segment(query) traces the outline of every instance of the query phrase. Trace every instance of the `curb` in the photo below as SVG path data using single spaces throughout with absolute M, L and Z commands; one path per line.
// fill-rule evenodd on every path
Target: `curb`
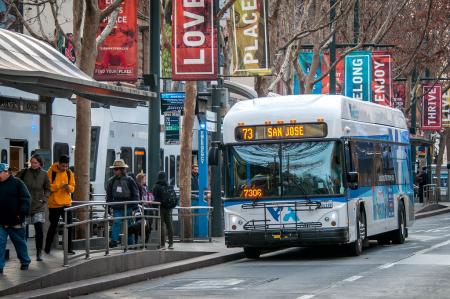
M 429 217 L 439 215 L 441 214 L 450 213 L 450 207 L 448 208 L 446 208 L 433 211 L 421 213 L 415 215 L 415 219 L 420 219 Z
M 244 258 L 243 251 L 231 253 L 218 253 L 182 261 L 174 262 L 120 273 L 66 284 L 22 293 L 18 293 L 14 295 L 9 295 L 8 298 L 32 298 L 36 299 L 53 298 L 67 298 L 84 295 L 119 287 L 147 280 L 175 274 L 183 272 L 197 269 Z

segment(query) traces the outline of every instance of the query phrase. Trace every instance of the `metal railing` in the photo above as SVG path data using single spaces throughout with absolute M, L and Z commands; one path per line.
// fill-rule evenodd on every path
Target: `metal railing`
M 440 195 L 440 189 L 438 189 L 436 184 L 427 184 L 423 186 L 423 201 L 424 205 L 432 204 L 434 203 L 438 203 Z
M 191 242 L 197 240 L 207 240 L 210 242 L 212 241 L 211 228 L 211 218 L 213 207 L 209 206 L 202 206 L 180 207 L 178 206 L 173 209 L 172 214 L 172 219 L 176 218 L 175 219 L 175 223 L 178 223 L 178 227 L 173 228 L 180 233 L 178 236 L 174 235 L 174 237 L 178 237 L 180 241 Z M 191 221 L 192 233 L 192 238 L 186 238 L 185 230 L 187 221 Z M 207 225 L 207 233 L 204 237 L 198 230 L 206 217 Z
M 137 201 L 115 202 L 93 201 L 87 202 L 72 202 L 76 205 L 64 209 L 63 243 L 64 257 L 63 265 L 66 266 L 69 264 L 68 243 L 68 238 L 69 228 L 74 228 L 85 226 L 85 244 L 84 253 L 74 255 L 69 259 L 73 259 L 84 255 L 86 259 L 89 259 L 92 253 L 104 252 L 108 256 L 110 252 L 109 232 L 110 222 L 116 220 L 122 220 L 123 227 L 122 232 L 124 243 L 119 249 L 123 248 L 123 252 L 127 252 L 129 248 L 137 248 L 146 249 L 146 235 L 145 231 L 146 227 L 146 220 L 149 221 L 155 219 L 158 227 L 160 227 L 160 202 Z M 132 245 L 128 245 L 128 220 L 135 220 L 140 218 L 141 226 L 141 240 L 140 244 Z M 91 233 L 93 224 L 103 224 L 104 232 L 104 249 L 95 250 L 91 250 Z M 75 213 L 78 212 L 83 212 L 89 215 L 86 220 L 82 220 L 75 222 L 67 223 L 68 213 Z M 122 206 L 124 211 L 124 216 L 116 217 L 109 215 L 109 209 L 115 206 Z M 127 211 L 129 207 L 136 206 L 141 204 L 141 215 L 137 217 L 133 215 L 128 215 Z M 100 208 L 103 210 L 103 217 L 94 218 L 93 215 L 94 208 Z M 162 232 L 158 229 L 158 247 Z

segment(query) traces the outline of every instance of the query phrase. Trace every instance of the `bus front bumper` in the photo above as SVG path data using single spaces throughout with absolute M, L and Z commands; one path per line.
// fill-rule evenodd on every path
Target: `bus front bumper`
M 227 247 L 283 247 L 306 246 L 337 244 L 343 244 L 348 242 L 349 238 L 349 233 L 348 228 L 311 228 L 313 229 L 291 230 L 278 231 L 280 230 L 255 231 L 225 232 L 225 243 Z

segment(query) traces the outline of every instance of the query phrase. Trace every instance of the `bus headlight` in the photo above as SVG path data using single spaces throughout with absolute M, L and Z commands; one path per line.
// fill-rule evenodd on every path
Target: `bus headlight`
M 332 226 L 336 226 L 338 223 L 338 213 L 335 211 L 325 214 L 320 220 L 320 222 L 324 222 Z
M 241 227 L 245 224 L 245 220 L 237 215 L 231 214 L 229 216 L 229 221 L 231 230 L 236 230 L 239 228 L 243 228 Z

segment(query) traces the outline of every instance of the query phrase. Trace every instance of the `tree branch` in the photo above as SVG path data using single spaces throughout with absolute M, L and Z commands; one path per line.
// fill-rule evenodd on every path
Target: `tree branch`
M 220 10 L 215 17 L 215 18 L 218 22 L 223 16 L 229 8 L 231 8 L 236 1 L 237 0 L 230 0 L 226 3 L 225 3 L 224 7 L 220 9 Z
M 117 7 L 111 14 L 109 20 L 108 18 L 108 23 L 107 25 L 101 33 L 96 39 L 96 46 L 98 47 L 108 36 L 111 32 L 115 25 L 117 18 L 119 14 L 119 10 Z
M 122 4 L 123 0 L 115 0 L 115 1 L 104 9 L 100 11 L 99 17 L 99 21 L 103 20 L 105 18 L 111 14 L 114 11 Z

